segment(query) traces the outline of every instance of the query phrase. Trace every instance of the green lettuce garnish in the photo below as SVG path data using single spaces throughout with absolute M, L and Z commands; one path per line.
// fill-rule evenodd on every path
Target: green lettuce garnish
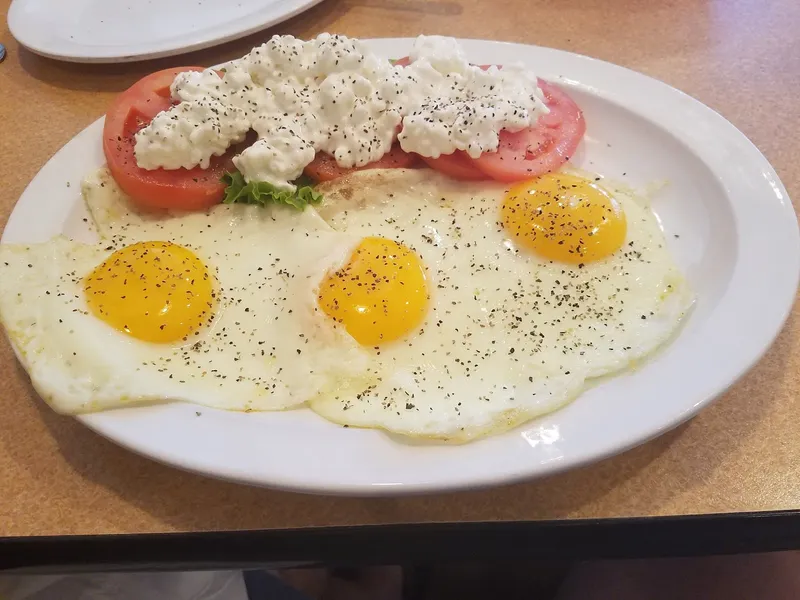
M 247 183 L 241 173 L 237 171 L 225 173 L 222 179 L 226 186 L 223 203 L 227 204 L 236 203 L 252 204 L 265 206 L 269 204 L 284 204 L 292 206 L 299 210 L 303 210 L 306 206 L 318 204 L 322 201 L 322 195 L 313 188 L 310 180 L 302 177 L 293 183 L 297 186 L 295 192 L 278 189 L 274 185 L 264 182 L 253 182 Z

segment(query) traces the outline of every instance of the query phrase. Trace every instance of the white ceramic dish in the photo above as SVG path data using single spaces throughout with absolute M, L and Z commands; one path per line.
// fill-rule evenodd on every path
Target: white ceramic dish
M 39 54 L 60 60 L 91 63 L 135 61 L 173 55 L 208 47 L 242 37 L 284 21 L 316 4 L 322 0 L 233 0 L 229 2 L 217 0 L 70 0 L 13 0 L 8 13 L 8 23 L 11 33 L 22 45 Z
M 520 45 L 464 40 L 469 59 L 483 64 L 523 60 L 540 75 L 565 85 L 585 112 L 588 128 L 584 147 L 573 160 L 579 166 L 640 186 L 660 179 L 670 182 L 657 196 L 653 204 L 672 250 L 697 295 L 697 303 L 679 337 L 644 366 L 593 387 L 564 409 L 508 433 L 463 446 L 408 443 L 377 431 L 340 428 L 306 410 L 256 414 L 228 413 L 179 404 L 113 411 L 79 417 L 87 426 L 131 450 L 178 467 L 236 481 L 316 493 L 372 495 L 441 491 L 506 483 L 556 472 L 615 454 L 658 435 L 691 417 L 729 386 L 761 357 L 778 333 L 796 297 L 800 267 L 800 243 L 796 216 L 783 186 L 765 158 L 733 125 L 698 101 L 662 83 L 614 65 L 561 51 Z M 78 193 L 80 178 L 102 164 L 100 119 L 73 139 L 46 164 L 19 200 L 5 231 L 2 242 L 40 242 L 62 232 L 81 238 L 90 235 L 82 219 L 86 213 Z M 406 55 L 412 40 L 371 40 L 372 49 L 391 58 Z

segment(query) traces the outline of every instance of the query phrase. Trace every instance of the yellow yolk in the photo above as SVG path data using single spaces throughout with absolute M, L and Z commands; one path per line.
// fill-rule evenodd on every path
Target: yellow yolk
M 167 242 L 139 242 L 116 251 L 84 278 L 84 289 L 88 306 L 94 315 L 116 329 L 142 340 L 162 343 L 185 339 L 208 321 L 215 303 L 212 278 L 203 262 L 191 251 L 184 247 Z
M 326 276 L 319 289 L 318 303 L 324 313 L 343 325 L 351 336 L 362 345 L 374 346 L 399 339 L 417 328 L 424 319 L 429 299 L 424 265 L 414 251 L 403 245 L 385 238 L 369 237 L 363 239 L 343 268 Z
M 515 184 L 506 194 L 501 210 L 501 218 L 503 225 L 516 242 L 546 259 L 574 264 L 579 264 L 599 260 L 611 255 L 623 245 L 627 229 L 625 214 L 617 201 L 604 190 L 591 181 L 572 175 L 556 173 L 542 176 L 536 179 Z

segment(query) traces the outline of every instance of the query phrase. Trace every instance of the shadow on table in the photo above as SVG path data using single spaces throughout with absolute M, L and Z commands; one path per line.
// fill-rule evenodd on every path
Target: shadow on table
M 787 340 L 783 338 L 762 362 L 737 385 L 743 406 L 731 407 L 737 418 L 725 420 L 727 429 L 691 447 L 692 460 L 674 461 L 668 453 L 688 451 L 680 447 L 682 436 L 693 424 L 686 424 L 617 458 L 541 480 L 504 488 L 431 496 L 366 499 L 299 495 L 217 481 L 159 465 L 127 451 L 98 436 L 72 419 L 57 415 L 42 402 L 37 402 L 38 413 L 56 441 L 64 458 L 78 474 L 166 524 L 165 530 L 239 529 L 408 522 L 543 519 L 590 517 L 610 511 L 617 515 L 659 514 L 666 503 L 708 480 L 723 459 L 750 436 L 771 402 L 753 403 L 746 401 L 757 387 L 760 397 L 772 399 L 769 386 L 776 386 L 784 375 L 785 354 L 779 351 Z M 647 468 L 646 482 L 658 481 L 662 472 L 669 489 L 646 489 L 635 479 Z M 35 473 L 38 465 L 29 463 L 29 456 L 9 446 L 8 451 L 24 468 Z M 117 516 L 109 514 L 105 531 L 116 531 Z M 708 410 L 726 410 L 725 401 Z M 0 421 L 0 437 L 4 428 L 15 424 Z M 791 327 L 786 328 L 781 338 L 789 336 Z

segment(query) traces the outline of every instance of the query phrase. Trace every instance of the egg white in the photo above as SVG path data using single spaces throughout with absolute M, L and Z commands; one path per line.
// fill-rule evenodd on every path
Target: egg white
M 217 206 L 205 213 L 144 215 L 132 209 L 106 170 L 86 179 L 83 188 L 85 200 L 102 238 L 100 244 L 88 245 L 60 237 L 39 245 L 0 245 L 0 317 L 39 394 L 59 412 L 71 414 L 143 403 L 179 400 L 230 410 L 276 410 L 298 406 L 320 393 L 333 392 L 350 379 L 369 380 L 369 354 L 339 329 L 316 327 L 315 305 L 301 300 L 310 281 L 318 281 L 330 262 L 346 258 L 357 240 L 332 231 L 313 210 L 300 212 L 288 207 Z M 91 314 L 84 298 L 82 279 L 115 250 L 139 241 L 169 241 L 189 248 L 202 260 L 216 279 L 218 301 L 212 322 L 184 340 L 166 344 L 144 342 L 116 330 Z
M 628 232 L 623 248 L 607 259 L 579 267 L 542 260 L 525 249 L 517 248 L 498 222 L 505 187 L 495 183 L 458 182 L 428 170 L 365 171 L 321 187 L 326 200 L 318 212 L 335 230 L 356 236 L 374 235 L 395 239 L 417 251 L 428 269 L 431 291 L 430 311 L 422 327 L 401 341 L 381 346 L 378 356 L 382 380 L 343 395 L 318 397 L 310 405 L 320 414 L 339 423 L 364 427 L 377 427 L 401 434 L 463 441 L 504 430 L 565 405 L 583 389 L 588 379 L 620 371 L 651 353 L 673 334 L 693 299 L 670 256 L 657 220 L 645 201 L 629 194 L 614 192 L 627 216 Z

